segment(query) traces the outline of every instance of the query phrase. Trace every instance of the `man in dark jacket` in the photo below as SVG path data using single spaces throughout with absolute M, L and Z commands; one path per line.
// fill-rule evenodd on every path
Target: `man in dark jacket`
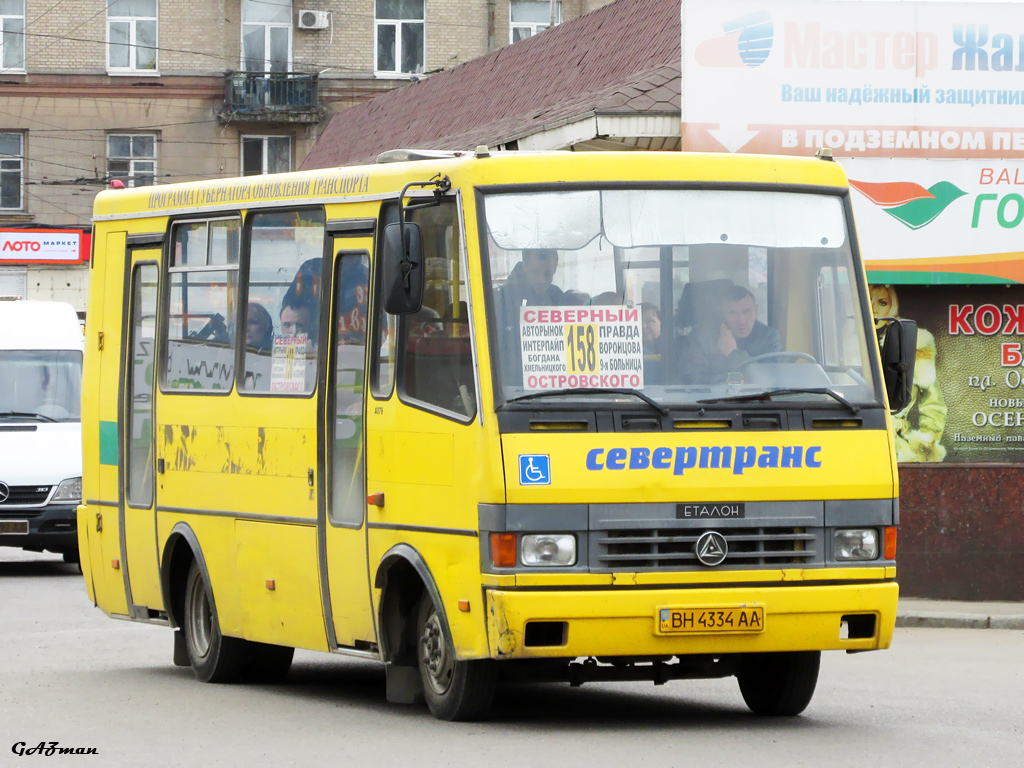
M 777 331 L 757 320 L 757 306 L 753 293 L 744 286 L 733 286 L 726 292 L 722 307 L 722 317 L 697 325 L 685 339 L 682 361 L 681 377 L 684 382 L 695 384 L 717 384 L 726 382 L 729 373 L 739 370 L 750 359 L 763 355 L 781 351 L 782 347 Z
M 503 285 L 495 291 L 496 316 L 498 324 L 498 341 L 501 352 L 503 381 L 506 385 L 520 385 L 522 380 L 522 367 L 519 328 L 521 306 L 560 306 L 564 304 L 562 290 L 552 283 L 558 263 L 558 252 L 553 249 L 524 249 L 521 262 L 514 267 Z

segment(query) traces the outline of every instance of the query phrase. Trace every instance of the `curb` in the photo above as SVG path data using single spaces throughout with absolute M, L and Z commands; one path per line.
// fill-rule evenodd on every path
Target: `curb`
M 971 629 L 999 629 L 1024 630 L 1024 615 L 990 615 L 947 613 L 898 613 L 896 619 L 896 627 L 962 628 Z

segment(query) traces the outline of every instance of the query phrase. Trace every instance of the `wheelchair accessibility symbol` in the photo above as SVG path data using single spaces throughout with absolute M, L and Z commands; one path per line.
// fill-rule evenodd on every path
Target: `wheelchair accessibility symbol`
M 550 473 L 550 459 L 548 455 L 535 455 L 519 455 L 520 485 L 547 485 L 551 484 Z

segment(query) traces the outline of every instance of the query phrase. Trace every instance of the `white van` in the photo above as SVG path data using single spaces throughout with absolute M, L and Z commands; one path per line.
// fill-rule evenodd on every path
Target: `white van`
M 76 515 L 81 498 L 82 452 L 81 425 L 81 383 L 84 337 L 80 320 L 70 303 L 33 301 L 0 297 L 0 546 L 12 546 L 35 552 L 48 551 L 62 553 L 66 562 L 79 562 Z

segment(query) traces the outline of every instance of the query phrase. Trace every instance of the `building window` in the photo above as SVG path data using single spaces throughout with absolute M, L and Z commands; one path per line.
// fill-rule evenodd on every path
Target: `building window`
M 242 176 L 248 176 L 291 171 L 291 136 L 243 136 L 241 140 L 242 144 Z
M 422 73 L 425 59 L 424 46 L 424 0 L 376 0 L 375 27 L 376 57 L 376 73 L 383 74 Z
M 528 38 L 548 28 L 551 24 L 551 4 L 545 1 L 537 0 L 513 0 L 510 5 L 510 42 L 514 43 L 520 40 Z M 561 23 L 561 10 L 560 3 L 555 3 L 555 24 Z
M 23 194 L 24 180 L 24 142 L 22 133 L 0 133 L 0 210 L 22 210 L 24 206 Z
M 124 72 L 133 73 L 146 72 L 155 73 L 157 69 L 157 0 L 111 0 L 107 7 L 108 31 L 108 70 L 115 72 Z
M 25 17 L 24 0 L 0 0 L 0 70 L 6 71 L 10 70 L 25 71 L 25 44 L 24 39 Z
M 129 187 L 149 186 L 155 183 L 156 169 L 156 148 L 157 138 L 155 134 L 110 134 L 107 138 L 107 168 L 108 180 L 119 179 Z
M 287 72 L 291 70 L 292 10 L 291 0 L 242 0 L 242 68 L 249 72 Z

